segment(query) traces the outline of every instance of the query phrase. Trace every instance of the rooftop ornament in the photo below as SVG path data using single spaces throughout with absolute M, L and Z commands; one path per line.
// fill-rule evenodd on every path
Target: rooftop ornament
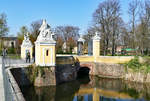
M 84 44 L 85 40 L 84 38 L 83 40 L 83 35 L 80 35 L 80 39 L 79 37 L 78 42 L 83 42 Z
M 47 24 L 46 20 L 43 20 L 43 22 L 39 30 L 40 30 L 40 33 L 38 37 L 37 38 L 36 43 L 41 42 L 39 43 L 43 42 L 50 43 L 55 43 L 54 36 L 55 35 L 53 31 L 52 33 L 51 27 Z
M 100 39 L 100 35 L 97 31 L 95 35 L 93 38 L 93 40 L 100 40 L 101 38 Z
M 24 33 L 24 39 L 21 46 L 24 47 L 32 47 L 33 46 L 29 38 L 29 34 L 28 31 L 25 35 Z

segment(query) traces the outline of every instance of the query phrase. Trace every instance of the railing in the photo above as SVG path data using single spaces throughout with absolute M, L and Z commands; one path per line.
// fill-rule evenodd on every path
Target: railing
M 12 64 L 15 62 L 10 60 L 12 59 L 7 58 L 9 57 L 5 58 L 1 57 L 2 59 L 2 71 L 3 79 L 4 91 L 5 95 L 4 93 L 5 97 L 5 101 L 25 101 L 25 100 L 18 85 L 16 81 L 11 73 L 9 68 L 11 65 Z M 17 63 L 20 61 L 16 62 Z M 7 64 L 7 68 L 6 66 Z

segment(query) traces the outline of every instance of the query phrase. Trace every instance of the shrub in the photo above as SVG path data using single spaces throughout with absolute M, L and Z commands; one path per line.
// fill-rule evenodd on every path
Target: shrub
M 140 63 L 138 57 L 136 57 L 128 62 L 128 63 L 125 64 L 125 67 L 127 67 L 133 70 L 133 71 L 139 71 L 144 73 L 149 73 L 150 72 L 150 62 Z M 127 69 L 127 68 L 126 69 Z
M 15 48 L 8 48 L 8 54 L 15 54 Z
M 136 70 L 134 69 L 138 69 L 142 66 L 141 65 L 138 60 L 138 58 L 135 58 L 131 60 L 125 65 L 128 66 L 130 68 Z

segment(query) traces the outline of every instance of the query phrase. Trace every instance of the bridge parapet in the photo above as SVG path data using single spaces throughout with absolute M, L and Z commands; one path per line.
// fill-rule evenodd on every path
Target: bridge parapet
M 5 59 L 1 57 L 0 58 L 0 95 L 1 101 L 10 101 L 11 98 L 11 101 L 25 101 L 25 100 L 18 85 L 12 75 L 10 71 L 11 68 L 9 67 L 6 68 L 6 66 L 10 66 L 10 65 L 7 60 L 7 63 L 6 61 L 6 57 Z
M 81 63 L 82 62 L 90 62 L 105 63 L 112 64 L 112 63 L 116 64 L 121 63 L 125 63 L 129 61 L 135 57 L 133 56 L 100 56 L 96 57 L 92 56 L 74 56 L 76 59 L 77 60 Z

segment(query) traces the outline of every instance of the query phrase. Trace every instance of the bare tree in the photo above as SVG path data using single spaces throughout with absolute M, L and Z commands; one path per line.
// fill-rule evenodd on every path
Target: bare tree
M 69 37 L 74 37 L 74 38 L 76 41 L 79 36 L 79 28 L 74 26 L 58 26 L 58 28 L 57 26 L 55 30 L 56 34 L 62 35 L 65 41 L 67 41 Z
M 67 46 L 69 50 L 68 51 L 68 52 L 72 52 L 73 47 L 77 46 L 76 45 L 77 40 L 79 36 L 79 28 L 74 26 L 59 26 L 55 28 L 55 32 L 57 36 L 58 37 L 62 37 L 65 43 L 66 41 L 68 43 Z
M 30 35 L 32 43 L 34 43 L 36 40 L 40 32 L 39 31 L 40 26 L 41 28 L 42 20 L 38 20 L 31 23 L 31 30 L 30 28 L 31 37 Z
M 25 35 L 28 31 L 28 28 L 25 26 L 23 26 L 21 27 L 19 32 L 17 32 L 17 40 L 18 38 L 17 43 L 17 53 L 20 53 L 20 48 L 22 47 L 20 47 L 24 38 L 24 33 Z
M 107 0 L 105 1 L 101 3 L 100 3 L 98 8 L 93 15 L 93 18 L 96 25 L 100 27 L 99 30 L 100 28 L 101 33 L 101 37 L 103 41 L 104 47 L 104 55 L 107 55 L 108 49 L 109 46 L 112 45 L 112 55 L 116 54 L 115 53 L 115 45 L 116 35 L 119 34 L 118 30 L 117 30 L 119 26 L 119 22 L 121 18 L 120 15 L 120 4 L 118 0 Z
M 130 31 L 132 38 L 133 42 L 131 43 L 131 47 L 134 48 L 136 48 L 136 36 L 135 38 L 136 34 L 135 36 L 136 32 L 135 29 L 136 31 L 136 25 L 138 20 L 139 10 L 139 1 L 137 0 L 131 0 L 131 2 L 129 4 L 128 15 L 129 13 L 130 19 L 131 31 Z
M 7 27 L 7 23 L 6 14 L 2 13 L 1 15 L 0 13 L 0 36 L 1 40 L 0 43 L 1 43 L 0 46 L 0 51 L 2 47 L 3 49 L 3 38 L 1 38 L 2 37 L 6 35 L 7 35 L 7 34 L 9 30 L 8 25 Z
M 7 18 L 6 14 L 2 13 L 1 15 L 0 13 L 0 37 L 5 36 L 8 32 L 9 30 L 7 25 L 7 21 L 6 16 Z
M 145 52 L 147 55 L 148 53 L 148 49 L 149 51 L 150 45 L 149 47 L 150 44 L 148 44 L 150 40 L 150 31 L 149 33 L 150 27 L 150 2 L 149 0 L 145 0 L 144 4 L 143 2 L 141 2 L 140 15 L 139 13 L 140 20 L 139 18 L 140 23 L 138 25 L 137 29 L 137 33 L 136 38 L 138 39 L 137 43 L 137 47 L 138 46 L 140 51 L 143 56 Z

